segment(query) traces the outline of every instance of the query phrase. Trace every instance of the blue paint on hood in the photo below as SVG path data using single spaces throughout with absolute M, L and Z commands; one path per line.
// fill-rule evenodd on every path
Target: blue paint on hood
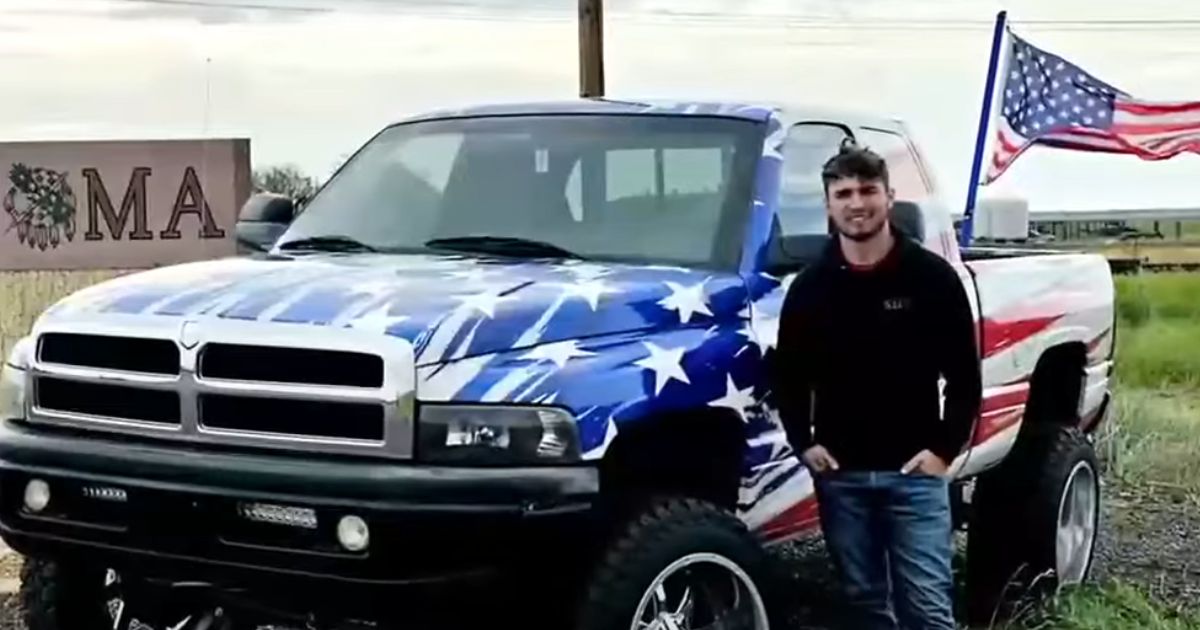
M 311 254 L 279 259 L 229 259 L 192 263 L 128 275 L 88 288 L 63 300 L 47 311 L 46 318 L 68 318 L 77 313 L 113 313 L 154 317 L 242 319 L 321 327 L 353 327 L 401 337 L 415 343 L 420 364 L 526 347 L 551 342 L 633 331 L 653 331 L 682 326 L 707 327 L 737 318 L 747 305 L 745 285 L 737 274 L 672 267 L 582 262 L 538 261 L 415 254 Z

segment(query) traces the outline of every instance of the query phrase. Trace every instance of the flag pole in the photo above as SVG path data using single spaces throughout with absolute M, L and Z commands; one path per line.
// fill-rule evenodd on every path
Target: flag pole
M 1007 18 L 1007 12 L 1003 10 L 997 13 L 994 30 L 986 83 L 977 135 L 975 150 L 960 236 L 960 247 L 964 248 L 970 245 L 972 238 L 974 213 L 984 151 L 987 143 L 987 132 L 989 127 L 997 69 Z

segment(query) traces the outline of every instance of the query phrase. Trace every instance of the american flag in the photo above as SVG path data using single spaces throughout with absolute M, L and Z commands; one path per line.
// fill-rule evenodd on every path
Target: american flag
M 1075 150 L 1131 154 L 1150 160 L 1166 159 L 1184 152 L 1200 152 L 1200 102 L 1151 102 L 1139 100 L 1091 75 L 1060 57 L 1037 48 L 1010 32 L 1009 53 L 1004 73 L 996 87 L 1003 91 L 1001 108 L 996 114 L 998 128 L 992 158 L 984 183 L 995 181 L 1027 149 L 1035 144 Z

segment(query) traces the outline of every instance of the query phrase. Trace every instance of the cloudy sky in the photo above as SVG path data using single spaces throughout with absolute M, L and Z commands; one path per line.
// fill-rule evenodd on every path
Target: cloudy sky
M 428 108 L 478 101 L 573 97 L 577 92 L 575 0 L 0 0 L 0 140 L 248 136 L 255 166 L 291 162 L 320 177 L 386 122 Z M 959 207 L 965 195 L 995 11 L 1006 7 L 1019 34 L 1139 98 L 1200 101 L 1200 8 L 1176 1 L 1022 0 L 609 0 L 606 28 L 608 94 L 615 96 L 736 98 L 852 106 L 906 118 L 931 158 L 949 203 Z M 1036 149 L 1024 157 L 985 194 L 1024 195 L 1035 209 L 1200 206 L 1200 156 L 1188 155 L 1155 164 L 1132 158 Z

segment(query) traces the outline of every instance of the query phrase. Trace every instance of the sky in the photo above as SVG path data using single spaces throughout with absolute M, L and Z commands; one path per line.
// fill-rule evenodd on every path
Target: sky
M 321 178 L 382 126 L 422 110 L 479 102 L 574 98 L 578 92 L 576 0 L 0 0 L 0 141 L 153 138 L 249 137 L 254 167 L 291 163 Z M 965 199 L 978 126 L 994 15 L 1006 8 L 1015 33 L 1143 100 L 1200 100 L 1200 7 L 1175 1 L 1033 0 L 607 0 L 605 29 L 607 94 L 614 97 L 709 98 L 845 106 L 904 119 L 929 158 L 948 204 L 959 209 Z M 1200 155 L 1185 155 L 1153 164 L 1135 158 L 1034 148 L 980 195 L 1027 198 L 1033 210 L 1199 207 Z

